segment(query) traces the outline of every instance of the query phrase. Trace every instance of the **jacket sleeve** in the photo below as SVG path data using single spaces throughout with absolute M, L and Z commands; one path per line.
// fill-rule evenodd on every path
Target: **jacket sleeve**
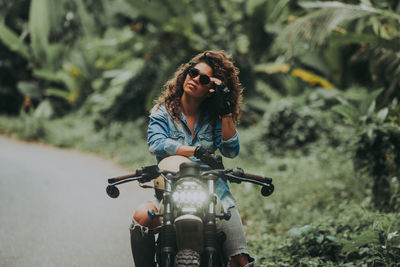
M 154 154 L 159 157 L 163 158 L 170 155 L 174 155 L 182 144 L 173 139 L 170 138 L 170 131 L 168 121 L 168 114 L 163 105 L 159 107 L 154 107 L 151 113 L 149 122 L 147 143 L 148 143 L 150 153 Z
M 239 136 L 237 130 L 233 137 L 227 140 L 222 140 L 222 124 L 221 120 L 217 120 L 216 126 L 215 129 L 215 143 L 218 149 L 220 150 L 221 154 L 225 156 L 225 157 L 232 158 L 236 157 L 239 153 L 240 149 Z

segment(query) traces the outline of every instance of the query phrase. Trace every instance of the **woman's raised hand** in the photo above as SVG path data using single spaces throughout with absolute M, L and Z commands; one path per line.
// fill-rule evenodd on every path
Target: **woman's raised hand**
M 211 84 L 212 82 L 215 86 L 213 86 L 212 87 L 209 91 L 210 94 L 211 92 L 211 94 L 215 92 L 215 88 L 214 90 L 215 87 L 216 86 L 218 86 L 222 84 L 222 81 L 220 79 L 213 77 L 210 78 Z

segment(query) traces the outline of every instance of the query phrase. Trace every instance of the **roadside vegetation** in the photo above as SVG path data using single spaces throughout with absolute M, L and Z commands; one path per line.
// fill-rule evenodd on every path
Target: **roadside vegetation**
M 108 157 L 131 169 L 156 162 L 146 146 L 147 115 L 162 87 L 179 65 L 195 54 L 206 49 L 222 49 L 232 54 L 241 71 L 240 78 L 245 89 L 243 111 L 240 127 L 241 152 L 237 158 L 224 160 L 226 167 L 240 166 L 249 172 L 264 174 L 274 179 L 275 191 L 272 196 L 263 199 L 257 187 L 244 184 L 232 185 L 246 229 L 251 252 L 256 256 L 260 266 L 398 266 L 400 255 L 400 4 L 394 0 L 327 1 L 273 0 L 166 1 L 160 0 L 85 0 L 62 1 L 48 0 L 0 1 L 0 133 L 20 139 L 89 151 Z

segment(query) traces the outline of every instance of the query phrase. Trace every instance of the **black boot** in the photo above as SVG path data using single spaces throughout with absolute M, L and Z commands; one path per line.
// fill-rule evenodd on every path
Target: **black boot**
M 130 228 L 131 244 L 132 253 L 134 261 L 136 267 L 156 267 L 155 258 L 155 237 L 153 231 L 143 231 L 141 226 L 133 222 Z

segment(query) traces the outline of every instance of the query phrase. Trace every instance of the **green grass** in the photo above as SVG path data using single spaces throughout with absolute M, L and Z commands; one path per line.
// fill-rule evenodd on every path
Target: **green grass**
M 227 168 L 239 166 L 251 173 L 262 174 L 274 178 L 275 192 L 269 198 L 262 197 L 259 187 L 247 184 L 233 184 L 231 188 L 238 200 L 238 205 L 245 227 L 250 251 L 257 259 L 259 266 L 395 266 L 400 260 L 400 216 L 396 213 L 380 213 L 373 208 L 370 201 L 371 193 L 353 170 L 352 157 L 344 145 L 334 148 L 325 144 L 323 140 L 308 146 L 307 153 L 300 151 L 289 151 L 283 156 L 275 156 L 267 151 L 267 147 L 256 141 L 261 136 L 258 128 L 240 129 L 241 151 L 238 158 L 224 160 Z M 150 155 L 146 143 L 146 126 L 143 120 L 128 123 L 114 122 L 99 131 L 91 119 L 75 115 L 56 120 L 43 120 L 29 116 L 14 118 L 0 116 L 0 133 L 13 136 L 21 139 L 51 144 L 59 147 L 72 148 L 98 153 L 132 169 L 155 162 L 154 156 Z

